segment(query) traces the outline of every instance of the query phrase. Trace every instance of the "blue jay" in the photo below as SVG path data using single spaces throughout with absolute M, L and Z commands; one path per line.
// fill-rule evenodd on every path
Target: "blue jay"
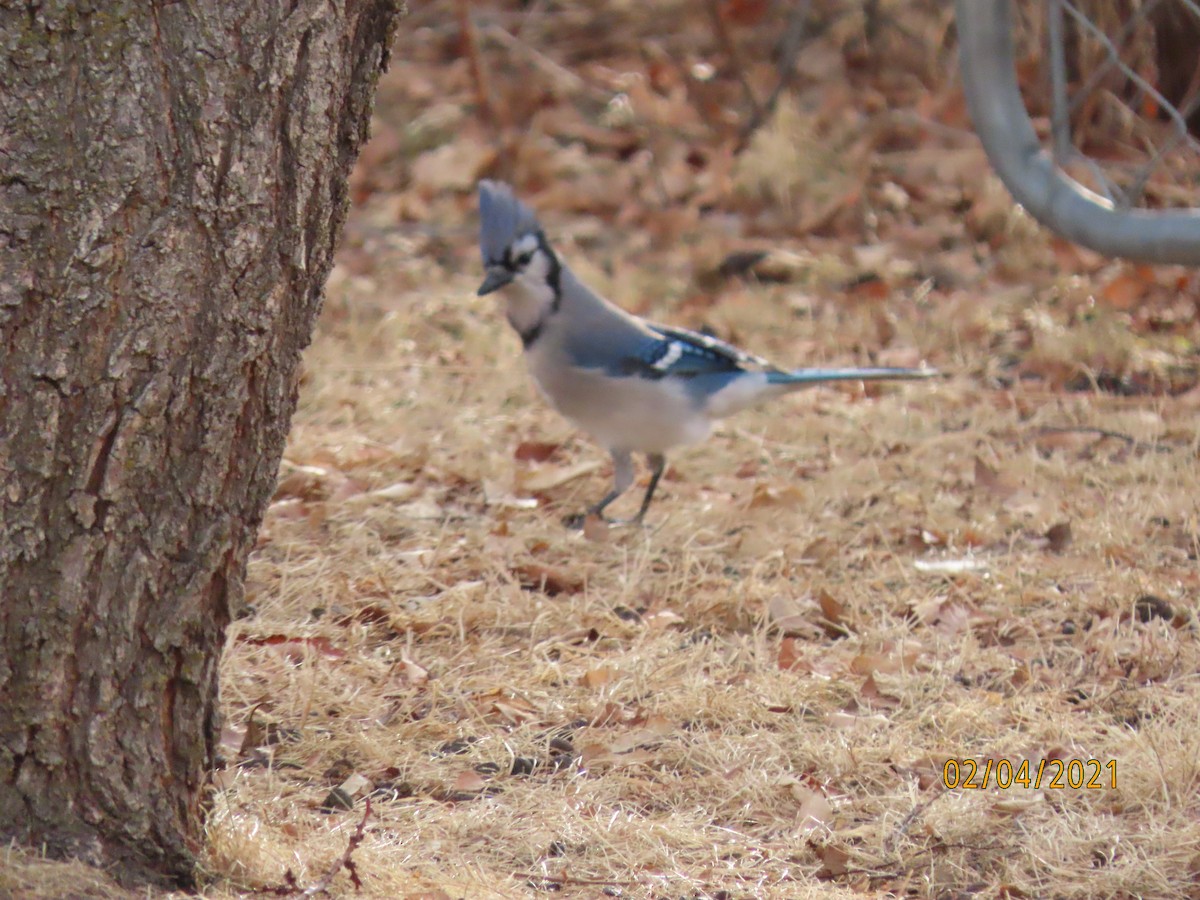
M 555 409 L 611 452 L 614 471 L 614 488 L 586 512 L 598 516 L 634 483 L 633 453 L 645 454 L 652 474 L 638 513 L 628 523 L 641 523 L 665 468 L 665 451 L 673 446 L 697 443 L 709 435 L 713 422 L 768 398 L 814 384 L 831 381 L 923 378 L 936 374 L 934 369 L 882 368 L 801 369 L 788 372 L 717 339 L 685 329 L 649 323 L 613 305 L 580 282 L 551 247 L 533 212 L 505 184 L 484 180 L 479 185 L 481 251 L 486 274 L 478 295 L 502 292 L 507 319 L 521 339 L 528 368 L 537 387 Z

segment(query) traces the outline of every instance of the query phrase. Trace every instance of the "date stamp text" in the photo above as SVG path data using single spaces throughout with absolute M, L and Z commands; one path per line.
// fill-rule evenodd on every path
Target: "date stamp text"
M 946 789 L 953 790 L 959 789 L 982 790 L 994 787 L 1004 790 L 1019 788 L 1038 790 L 1044 789 L 1115 789 L 1117 785 L 1117 760 L 1102 761 L 1097 759 L 1043 759 L 1039 761 L 1022 760 L 1015 762 L 1005 759 L 988 759 L 982 761 L 970 758 L 946 759 L 942 772 L 942 780 Z

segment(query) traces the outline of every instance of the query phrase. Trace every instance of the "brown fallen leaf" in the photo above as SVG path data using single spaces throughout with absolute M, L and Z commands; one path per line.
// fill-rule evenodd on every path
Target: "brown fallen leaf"
M 482 791 L 486 786 L 486 780 L 477 772 L 471 769 L 460 771 L 455 779 L 453 790 L 456 792 L 461 792 L 472 793 Z
M 845 875 L 849 870 L 848 862 L 850 858 L 850 854 L 847 850 L 829 845 L 820 848 L 817 852 L 822 864 L 816 873 L 817 878 L 823 880 L 838 878 Z
M 1126 311 L 1133 309 L 1141 303 L 1155 283 L 1153 270 L 1149 266 L 1126 264 L 1124 268 L 1116 273 L 1097 293 L 1099 299 L 1107 306 L 1115 310 Z
M 237 754 L 237 759 L 245 759 L 252 750 L 268 742 L 268 729 L 254 717 L 260 705 L 256 705 L 250 712 L 245 729 L 245 733 Z
M 640 713 L 630 720 L 630 725 L 640 728 L 653 735 L 664 736 L 673 733 L 679 729 L 676 723 L 671 719 L 661 714 L 649 714 Z
M 917 786 L 920 791 L 925 791 L 935 787 L 943 787 L 943 769 L 945 762 L 945 758 L 941 756 L 931 756 L 927 755 L 918 758 L 906 766 L 899 767 L 900 771 L 915 775 L 917 779 Z
M 897 674 L 911 669 L 919 657 L 918 650 L 893 645 L 882 648 L 880 652 L 866 652 L 856 655 L 849 664 L 849 671 L 856 675 L 887 674 Z
M 399 672 L 410 685 L 419 686 L 426 684 L 429 679 L 429 674 L 428 670 L 411 660 L 408 656 L 404 655 L 397 666 Z
M 670 722 L 665 720 L 665 728 L 657 723 L 641 728 L 636 728 L 617 737 L 609 744 L 610 751 L 614 753 L 625 753 L 645 744 L 656 744 L 673 731 L 674 727 Z
M 312 465 L 299 465 L 286 460 L 281 461 L 280 472 L 273 498 L 276 501 L 293 498 L 311 502 L 328 499 L 341 483 L 348 479 L 345 475 L 331 468 Z
M 949 541 L 947 534 L 934 528 L 918 527 L 913 527 L 906 532 L 905 543 L 909 548 L 919 552 L 934 548 L 946 547 Z
M 588 718 L 588 725 L 593 728 L 608 727 L 623 722 L 626 716 L 624 707 L 617 702 L 609 700 L 598 706 Z
M 796 638 L 786 636 L 781 642 L 777 660 L 778 668 L 784 671 L 799 671 L 802 667 L 804 659 L 799 649 L 799 644 Z
M 802 550 L 798 562 L 816 563 L 827 562 L 837 554 L 837 546 L 827 538 L 822 537 L 813 541 Z
M 1044 536 L 1047 542 L 1047 549 L 1056 553 L 1061 553 L 1070 543 L 1072 539 L 1072 533 L 1071 524 L 1068 520 L 1051 526 L 1046 532 Z
M 1139 558 L 1137 554 L 1131 547 L 1118 545 L 1108 545 L 1103 548 L 1103 556 L 1107 561 L 1127 566 L 1132 568 L 1137 566 L 1139 562 Z
M 936 623 L 936 628 L 938 632 L 949 637 L 953 637 L 969 630 L 973 621 L 980 617 L 976 608 L 964 600 L 954 600 L 944 605 L 939 612 Z
M 824 794 L 804 784 L 798 782 L 790 784 L 790 792 L 798 804 L 796 818 L 798 829 L 801 833 L 828 828 L 832 819 L 834 810 L 831 804 Z
M 1001 900 L 1027 900 L 1032 896 L 1016 885 L 1006 884 L 1000 884 L 997 889 L 997 897 Z
M 367 492 L 361 495 L 363 501 L 388 501 L 401 502 L 410 500 L 422 492 L 422 487 L 416 483 L 409 481 L 404 481 L 391 484 L 384 487 Z
M 592 764 L 611 764 L 623 766 L 632 766 L 652 762 L 655 758 L 654 752 L 643 747 L 622 752 L 617 752 L 610 749 L 601 757 L 592 760 Z
M 883 691 L 872 673 L 867 677 L 860 689 L 859 696 L 868 702 L 873 708 L 888 709 L 896 709 L 900 704 L 900 699 Z
M 239 635 L 236 641 L 256 646 L 277 646 L 284 652 L 288 659 L 294 662 L 302 662 L 310 650 L 328 658 L 337 659 L 345 657 L 345 651 L 335 646 L 329 638 L 323 636 L 299 637 L 280 634 L 274 634 L 262 637 Z
M 598 515 L 589 513 L 584 519 L 582 530 L 585 539 L 594 543 L 607 543 L 611 537 L 611 527 L 605 520 Z
M 804 492 L 799 488 L 791 484 L 780 487 L 775 487 L 764 482 L 759 482 L 755 487 L 748 505 L 749 509 L 760 509 L 766 507 L 794 507 L 804 499 Z
M 735 477 L 741 479 L 757 477 L 759 470 L 759 465 L 757 461 L 753 460 L 747 460 L 739 465 L 735 473 Z
M 421 154 L 412 162 L 411 171 L 413 182 L 420 193 L 430 197 L 449 191 L 466 191 L 472 189 L 480 176 L 496 157 L 496 149 L 471 138 L 461 136 L 457 139 Z
M 767 618 L 774 627 L 786 635 L 793 632 L 804 632 L 808 630 L 809 620 L 801 603 L 793 597 L 784 595 L 777 595 L 768 602 L 767 611 Z
M 551 490 L 578 478 L 585 476 L 600 469 L 604 464 L 602 460 L 596 459 L 565 467 L 542 465 L 531 471 L 518 471 L 515 476 L 516 487 L 523 492 L 538 493 Z
M 649 631 L 658 632 L 673 628 L 681 628 L 686 626 L 686 620 L 680 615 L 669 609 L 656 609 L 648 611 L 642 615 L 642 622 Z
M 508 694 L 502 689 L 495 689 L 478 697 L 478 702 L 490 718 L 499 718 L 504 721 L 516 723 L 521 723 L 537 717 L 542 711 L 535 705 L 526 699 Z
M 987 464 L 981 457 L 976 456 L 974 460 L 974 479 L 975 485 L 1000 498 L 1007 498 L 1016 492 L 1020 487 L 1011 478 L 1004 476 L 996 469 Z
M 754 26 L 761 22 L 770 8 L 770 4 L 765 0 L 725 0 L 719 7 L 720 17 L 732 24 L 740 26 Z
M 602 760 L 610 755 L 605 745 L 598 743 L 589 743 L 580 748 L 578 755 L 580 766 L 585 768 L 589 765 L 598 760 Z
M 1141 596 L 1135 601 L 1134 608 L 1135 618 L 1142 623 L 1146 623 L 1158 618 L 1171 622 L 1175 617 L 1175 613 L 1170 603 L 1164 599 L 1155 595 L 1146 594 Z
M 715 281 L 739 277 L 749 277 L 761 282 L 784 283 L 801 281 L 812 271 L 814 264 L 813 257 L 781 249 L 762 250 L 740 250 L 729 253 L 720 262 L 714 271 L 705 273 L 707 280 Z
M 933 595 L 917 601 L 908 608 L 921 624 L 931 626 L 938 621 L 942 609 L 949 601 L 949 597 L 942 595 Z
M 242 758 L 246 750 L 251 749 L 258 744 L 250 744 L 247 740 L 250 730 L 250 726 L 239 726 L 227 720 L 222 726 L 219 738 L 218 749 L 218 754 L 224 759 L 226 764 Z
M 597 668 L 589 670 L 581 677 L 580 681 L 582 685 L 593 690 L 604 687 L 611 683 L 617 676 L 617 670 L 611 666 L 602 666 Z
M 819 623 L 829 637 L 834 638 L 841 638 L 850 635 L 851 629 L 844 623 L 844 606 L 825 589 L 821 589 L 818 594 L 817 599 L 823 618 Z
M 991 808 L 995 812 L 1013 816 L 1019 815 L 1045 803 L 1045 795 L 1040 791 L 1027 795 L 1023 791 L 1019 793 L 1002 792 L 994 796 L 998 797 L 993 803 Z
M 881 714 L 865 715 L 859 715 L 847 712 L 835 711 L 827 714 L 824 718 L 824 723 L 837 730 L 854 730 L 860 728 L 876 730 L 886 728 L 889 724 L 889 720 Z
M 575 593 L 582 589 L 584 582 L 582 578 L 571 574 L 560 568 L 536 562 L 529 562 L 516 566 L 513 570 L 523 588 L 540 591 L 550 596 L 556 596 L 565 593 Z
M 339 788 L 345 795 L 352 798 L 356 798 L 364 794 L 372 785 L 371 781 L 360 773 L 351 773 L 342 783 Z
M 557 453 L 563 445 L 558 442 L 530 441 L 523 441 L 515 448 L 513 456 L 515 460 L 526 462 L 535 462 L 542 463 L 547 461 Z

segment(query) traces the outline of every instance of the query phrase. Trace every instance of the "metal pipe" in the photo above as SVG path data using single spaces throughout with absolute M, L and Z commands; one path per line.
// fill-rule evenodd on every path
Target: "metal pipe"
M 960 64 L 968 109 L 991 164 L 1011 194 L 1039 222 L 1067 238 L 1106 255 L 1154 263 L 1200 265 L 1200 210 L 1118 210 L 1106 199 L 1085 188 L 1057 168 L 1041 146 L 1024 105 L 1017 82 L 1011 16 L 1011 0 L 956 0 L 956 17 L 960 46 Z

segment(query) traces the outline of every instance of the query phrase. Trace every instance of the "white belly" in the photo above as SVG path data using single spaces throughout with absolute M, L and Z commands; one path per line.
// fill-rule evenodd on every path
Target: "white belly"
M 539 352 L 525 354 L 536 386 L 557 411 L 608 449 L 660 453 L 674 446 L 699 442 L 711 432 L 711 421 L 689 398 L 681 385 L 666 379 L 655 381 L 638 378 L 610 378 L 597 371 L 550 364 Z

